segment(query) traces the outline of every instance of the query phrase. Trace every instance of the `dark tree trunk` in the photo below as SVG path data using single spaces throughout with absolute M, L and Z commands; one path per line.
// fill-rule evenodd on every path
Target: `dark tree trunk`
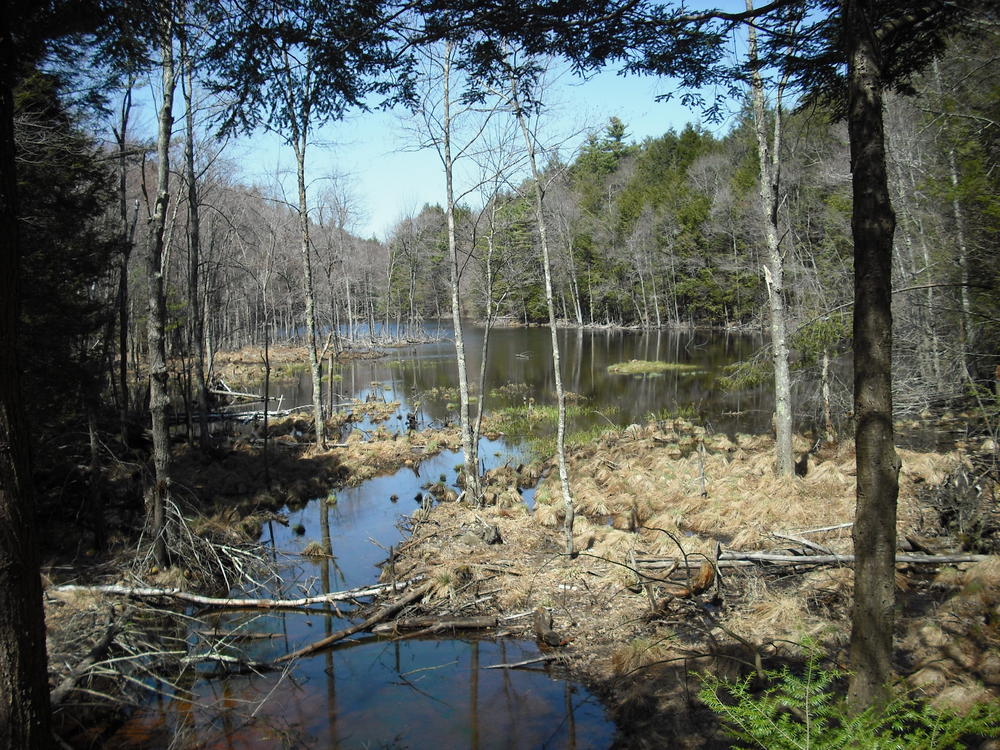
M 890 678 L 894 616 L 894 583 L 899 460 L 894 449 L 891 380 L 892 345 L 891 266 L 895 219 L 890 201 L 887 180 L 879 52 L 873 30 L 875 23 L 875 3 L 871 0 L 845 0 L 843 8 L 849 65 L 848 113 L 853 189 L 852 225 L 855 269 L 854 354 L 854 405 L 856 424 L 857 500 L 853 537 L 856 560 L 850 660 L 852 673 L 848 698 L 854 711 L 882 701 L 884 687 Z
M 169 430 L 166 418 L 169 378 L 166 361 L 165 340 L 166 307 L 162 264 L 164 243 L 164 235 L 169 197 L 169 146 L 173 120 L 172 112 L 175 83 L 173 52 L 172 48 L 173 22 L 169 16 L 162 19 L 161 65 L 163 96 L 158 122 L 157 149 L 157 192 L 153 215 L 149 219 L 147 263 L 148 291 L 148 321 L 147 332 L 150 379 L 150 407 L 152 424 L 153 456 L 155 475 L 148 511 L 152 518 L 151 528 L 156 562 L 162 567 L 169 563 L 165 538 L 165 507 L 170 495 L 170 451 Z
M 127 432 L 129 417 L 128 350 L 128 308 L 129 304 L 128 269 L 133 243 L 135 220 L 129 223 L 127 200 L 127 143 L 129 119 L 132 106 L 133 80 L 130 76 L 123 100 L 119 125 L 120 129 L 114 130 L 119 152 L 118 157 L 119 165 L 118 184 L 119 215 L 123 243 L 120 265 L 117 301 L 118 313 L 118 346 L 119 350 L 118 375 L 120 394 L 120 417 L 122 442 L 127 445 Z
M 45 629 L 37 545 L 35 535 L 28 434 L 20 393 L 20 370 L 17 352 L 19 246 L 18 241 L 13 89 L 16 71 L 16 59 L 7 9 L 0 10 L 0 348 L 4 361 L 0 369 L 0 750 L 32 750 L 51 746 Z
M 206 377 L 204 334 L 204 317 L 201 307 L 199 284 L 200 260 L 200 221 L 199 198 L 194 151 L 194 87 L 193 64 L 188 43 L 182 38 L 181 48 L 182 64 L 184 70 L 185 128 L 185 169 L 188 197 L 189 261 L 189 301 L 192 319 L 191 336 L 195 349 L 195 373 L 198 385 L 199 431 L 199 447 L 204 454 L 208 449 L 208 391 Z

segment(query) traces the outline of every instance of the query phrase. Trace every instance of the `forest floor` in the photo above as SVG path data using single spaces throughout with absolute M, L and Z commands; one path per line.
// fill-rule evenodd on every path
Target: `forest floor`
M 728 678 L 803 660 L 805 641 L 818 644 L 837 666 L 846 663 L 853 570 L 844 564 L 765 564 L 729 558 L 733 551 L 789 555 L 850 553 L 855 496 L 854 451 L 850 442 L 824 447 L 812 457 L 805 477 L 778 478 L 773 475 L 773 440 L 759 436 L 712 436 L 680 419 L 616 432 L 570 452 L 569 467 L 577 513 L 574 528 L 575 558 L 565 554 L 561 492 L 551 466 L 539 486 L 533 511 L 520 501 L 517 489 L 530 484 L 516 468 L 503 467 L 488 474 L 486 508 L 446 502 L 416 514 L 411 539 L 402 545 L 392 573 L 398 577 L 429 576 L 436 611 L 499 615 L 506 631 L 561 645 L 541 647 L 573 675 L 606 697 L 627 747 L 727 747 L 696 697 L 700 684 L 693 672 L 708 672 Z M 901 451 L 898 533 L 903 552 L 945 554 L 969 550 L 994 554 L 974 562 L 945 565 L 901 564 L 896 572 L 900 612 L 895 665 L 911 686 L 956 709 L 1000 696 L 1000 561 L 996 531 L 996 484 L 985 485 L 976 472 L 974 455 Z M 542 607 L 555 633 L 540 632 L 526 613 Z M 803 454 L 810 447 L 801 437 L 795 446 Z

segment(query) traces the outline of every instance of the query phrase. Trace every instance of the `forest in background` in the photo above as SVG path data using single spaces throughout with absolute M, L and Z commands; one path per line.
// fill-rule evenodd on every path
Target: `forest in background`
M 115 439 L 114 456 L 148 459 L 145 424 L 165 419 L 167 392 L 198 402 L 215 352 L 300 337 L 327 338 L 332 351 L 377 342 L 390 330 L 417 335 L 422 323 L 447 317 L 450 307 L 447 207 L 429 206 L 398 223 L 384 242 L 353 235 L 351 186 L 340 180 L 306 197 L 286 195 L 278 185 L 245 185 L 215 134 L 213 114 L 233 105 L 199 87 L 197 61 L 179 47 L 170 82 L 184 100 L 175 123 L 166 108 L 167 137 L 148 142 L 133 133 L 130 87 L 104 89 L 101 115 L 80 98 L 80 79 L 41 56 L 18 69 L 13 102 L 20 215 L 19 366 L 39 508 L 49 521 L 82 523 L 99 549 L 106 543 L 101 492 L 102 446 Z M 484 209 L 455 209 L 465 315 L 537 324 L 547 318 L 537 216 L 532 212 L 533 187 L 544 181 L 557 314 L 568 325 L 764 327 L 768 287 L 762 270 L 763 229 L 757 206 L 758 156 L 748 109 L 725 136 L 694 126 L 637 144 L 630 141 L 627 124 L 612 120 L 573 155 L 547 154 L 539 178 L 526 179 L 524 163 L 510 156 L 504 169 L 483 169 Z M 895 406 L 901 412 L 945 405 L 970 394 L 971 387 L 995 388 L 998 340 L 998 100 L 995 26 L 983 22 L 977 33 L 955 39 L 941 59 L 912 81 L 913 96 L 891 95 L 886 104 L 890 189 L 898 220 L 892 255 L 896 352 Z M 793 350 L 805 365 L 851 350 L 852 258 L 850 177 L 847 132 L 819 105 L 784 113 L 785 141 L 779 155 L 784 175 L 778 213 Z M 144 487 L 161 487 L 148 466 L 138 471 L 131 501 L 142 511 Z M 304 161 L 310 128 L 300 128 L 292 145 Z M 750 367 L 733 374 L 744 381 L 767 376 Z M 161 310 L 149 289 L 163 281 Z M 162 359 L 156 353 L 155 326 L 162 332 Z M 160 57 L 174 56 L 172 37 Z
M 547 214 L 552 225 L 554 282 L 558 316 L 565 324 L 641 327 L 708 327 L 749 330 L 766 329 L 767 293 L 762 267 L 763 231 L 757 205 L 759 175 L 751 115 L 747 106 L 723 137 L 695 124 L 636 144 L 617 118 L 588 136 L 578 152 L 562 158 L 556 148 L 544 169 Z M 956 42 L 945 57 L 915 83 L 915 97 L 892 96 L 887 103 L 889 161 L 898 225 L 894 246 L 893 277 L 901 410 L 914 411 L 964 394 L 964 374 L 990 379 L 997 364 L 998 204 L 995 36 Z M 202 326 L 208 352 L 262 345 L 265 326 L 272 342 L 299 339 L 305 334 L 298 209 L 276 175 L 271 185 L 245 185 L 223 146 L 204 131 L 194 142 L 202 232 L 199 265 Z M 393 226 L 384 241 L 354 235 L 361 205 L 347 178 L 333 175 L 310 197 L 311 250 L 317 271 L 317 313 L 322 329 L 344 333 L 332 343 L 338 351 L 354 339 L 370 344 L 448 317 L 450 298 L 446 210 L 431 204 Z M 786 114 L 780 225 L 794 348 L 807 363 L 849 350 L 851 288 L 850 179 L 846 128 L 818 107 Z M 536 324 L 546 321 L 545 295 L 530 189 L 515 163 L 480 210 L 458 206 L 457 219 L 463 257 L 463 314 L 484 320 L 489 294 L 497 316 L 511 323 Z M 142 246 L 149 209 L 147 185 L 156 169 L 151 143 L 126 138 L 119 153 L 107 146 L 107 134 L 90 121 L 71 134 L 94 160 L 92 178 L 105 180 L 101 218 L 111 244 L 120 221 Z M 145 302 L 127 289 L 145 289 L 142 259 L 117 247 L 79 272 L 104 326 L 125 327 L 130 372 L 144 358 Z M 165 248 L 170 355 L 183 358 L 193 351 L 188 185 L 181 178 L 174 183 Z M 488 244 L 492 247 L 489 290 L 485 265 Z M 116 347 L 108 346 L 99 354 L 116 359 Z M 203 97 L 198 116 L 212 104 Z M 177 162 L 186 146 L 175 143 Z M 92 233 L 92 223 L 73 221 Z M 761 377 L 759 369 L 739 377 Z

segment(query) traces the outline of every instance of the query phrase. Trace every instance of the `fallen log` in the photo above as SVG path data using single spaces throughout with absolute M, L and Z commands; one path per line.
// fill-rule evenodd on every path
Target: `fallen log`
M 827 526 L 814 528 L 795 532 L 796 534 L 801 535 L 816 533 L 820 533 L 830 531 L 849 528 L 853 526 L 854 522 L 853 521 Z
M 852 564 L 856 558 L 854 554 L 802 555 L 786 555 L 762 552 L 751 552 L 723 551 L 720 560 L 780 563 L 789 564 Z M 975 562 L 991 559 L 989 555 L 961 554 L 951 555 L 896 555 L 896 564 L 922 564 L 933 565 Z
M 50 692 L 50 703 L 53 708 L 61 704 L 68 695 L 74 690 L 79 679 L 85 675 L 105 654 L 119 631 L 119 624 L 111 619 L 103 636 L 87 655 L 60 684 Z
M 718 566 L 722 568 L 733 567 L 746 567 L 761 563 L 784 564 L 810 564 L 814 565 L 829 564 L 853 564 L 855 556 L 851 554 L 801 555 L 788 555 L 764 552 L 744 552 L 728 550 L 721 553 Z M 990 555 L 964 554 L 952 554 L 948 555 L 896 555 L 896 564 L 917 564 L 934 565 L 976 562 L 992 559 Z M 668 568 L 676 565 L 680 569 L 700 568 L 701 560 L 693 556 L 690 561 L 672 558 L 637 558 L 637 562 L 644 567 L 652 569 Z
M 373 632 L 378 633 L 391 632 L 398 630 L 428 629 L 433 630 L 462 629 L 483 629 L 496 627 L 498 623 L 497 617 L 491 616 L 455 617 L 440 617 L 427 616 L 423 617 L 403 618 L 377 625 L 373 628 Z
M 427 582 L 416 588 L 400 599 L 384 607 L 363 622 L 338 631 L 298 650 L 285 655 L 275 660 L 275 664 L 284 662 L 313 653 L 342 639 L 359 632 L 371 629 L 375 625 L 391 617 L 408 605 L 420 599 L 429 590 L 431 583 Z
M 820 554 L 825 555 L 834 554 L 829 548 L 809 540 L 803 537 L 786 532 L 784 533 L 772 532 L 772 536 L 781 539 L 794 542 L 801 545 L 806 548 L 811 549 Z
M 296 599 L 283 600 L 279 599 L 253 599 L 217 598 L 200 595 L 173 588 L 134 587 L 118 585 L 95 585 L 91 586 L 69 585 L 50 587 L 46 592 L 51 594 L 80 592 L 87 593 L 100 593 L 137 598 L 171 598 L 184 602 L 212 608 L 249 609 L 298 609 L 312 605 L 341 601 L 349 601 L 404 589 L 407 585 L 421 579 L 416 578 L 394 584 L 380 584 Z
M 258 394 L 247 393 L 228 390 L 209 388 L 208 392 L 212 394 L 233 397 L 246 398 L 259 401 L 263 401 L 264 397 Z

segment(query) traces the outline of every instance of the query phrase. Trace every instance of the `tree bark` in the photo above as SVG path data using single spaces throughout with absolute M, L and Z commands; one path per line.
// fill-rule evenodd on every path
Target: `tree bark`
M 784 266 L 778 238 L 778 213 L 780 178 L 779 154 L 781 145 L 781 96 L 779 92 L 774 113 L 773 141 L 769 147 L 767 135 L 763 83 L 758 61 L 756 29 L 751 25 L 748 32 L 749 46 L 749 63 L 752 69 L 751 91 L 754 123 L 758 147 L 760 208 L 764 223 L 767 251 L 764 269 L 769 305 L 775 401 L 776 457 L 776 474 L 790 477 L 793 473 L 791 388 L 783 276 Z M 746 0 L 747 10 L 753 9 L 752 0 Z
M 882 81 L 878 65 L 879 53 L 874 33 L 878 13 L 874 0 L 845 0 L 842 11 L 848 56 L 848 115 L 853 193 L 852 229 L 854 244 L 855 279 L 854 338 L 854 405 L 856 426 L 857 501 L 853 537 L 855 556 L 855 583 L 850 652 L 851 676 L 848 695 L 849 704 L 855 712 L 885 700 L 884 689 L 892 674 L 892 645 L 894 621 L 894 577 L 899 460 L 894 447 L 891 382 L 892 346 L 891 269 L 895 219 L 888 192 L 883 121 Z
M 51 747 L 45 628 L 35 527 L 29 436 L 21 399 L 17 333 L 19 312 L 19 261 L 17 183 L 15 154 L 13 89 L 17 72 L 17 59 L 7 8 L 0 10 L 0 346 L 5 362 L 0 368 L 0 750 L 33 750 Z
M 129 415 L 128 352 L 128 313 L 129 301 L 128 268 L 132 251 L 136 216 L 129 222 L 127 202 L 127 139 L 129 119 L 132 106 L 132 90 L 135 78 L 129 77 L 122 104 L 118 130 L 114 132 L 118 147 L 118 182 L 119 220 L 121 224 L 122 246 L 118 284 L 117 306 L 118 310 L 118 376 L 120 392 L 120 410 L 121 432 L 123 443 L 127 445 L 127 427 Z
M 560 483 L 564 504 L 564 532 L 566 540 L 566 554 L 574 555 L 573 525 L 575 513 L 570 489 L 565 449 L 566 416 L 565 397 L 561 373 L 560 354 L 552 285 L 552 274 L 544 211 L 544 190 L 541 174 L 537 164 L 535 143 L 528 128 L 525 115 L 520 103 L 517 84 L 512 74 L 510 81 L 512 107 L 524 140 L 531 172 L 535 203 L 535 210 L 541 248 L 552 351 L 552 360 L 558 412 L 556 449 Z
M 453 175 L 454 168 L 451 144 L 451 125 L 450 77 L 452 48 L 450 43 L 446 43 L 442 62 L 443 110 L 441 156 L 444 163 L 446 182 L 446 214 L 451 284 L 451 308 L 459 383 L 461 441 L 464 459 L 465 490 L 473 501 L 478 503 L 481 495 L 478 465 L 478 446 L 473 440 L 469 389 L 460 300 L 460 285 L 461 277 L 456 234 Z
M 169 198 L 169 150 L 173 119 L 172 115 L 175 84 L 175 73 L 173 53 L 173 18 L 169 16 L 173 9 L 168 4 L 161 19 L 161 65 L 162 101 L 158 116 L 157 149 L 157 190 L 153 214 L 148 219 L 147 252 L 148 307 L 147 341 L 150 376 L 150 405 L 153 444 L 154 484 L 150 491 L 150 507 L 146 509 L 152 515 L 151 532 L 156 563 L 164 568 L 169 562 L 166 543 L 164 510 L 171 491 L 169 429 L 166 418 L 166 410 L 168 403 L 168 375 L 165 348 L 166 307 L 163 276 L 166 270 L 163 266 L 164 236 Z
M 196 357 L 195 368 L 198 387 L 199 425 L 199 446 L 203 453 L 208 451 L 208 394 L 206 378 L 204 334 L 204 318 L 202 312 L 199 287 L 200 261 L 200 218 L 198 184 L 195 170 L 194 141 L 193 64 L 186 36 L 181 41 L 181 61 L 184 76 L 185 122 L 186 129 L 185 146 L 185 170 L 188 198 L 189 266 L 189 302 L 192 317 L 191 332 Z

